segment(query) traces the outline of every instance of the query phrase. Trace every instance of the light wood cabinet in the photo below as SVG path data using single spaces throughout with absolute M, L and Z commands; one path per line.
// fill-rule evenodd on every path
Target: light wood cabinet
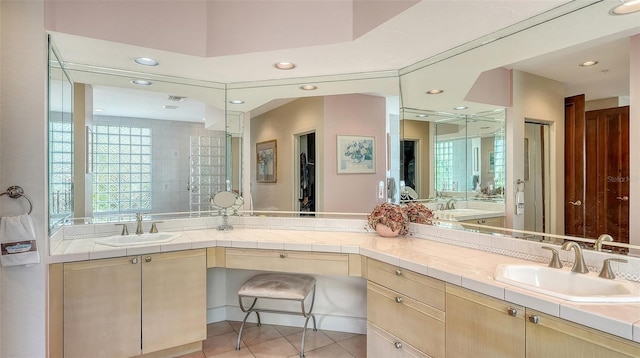
M 377 326 L 384 332 L 383 337 L 394 337 L 418 350 L 422 356 L 445 357 L 445 312 L 444 283 L 440 281 L 406 270 L 374 260 L 367 259 L 367 276 L 369 280 L 367 286 L 367 317 L 368 323 Z M 378 356 L 379 351 L 375 351 L 373 344 L 367 347 L 371 355 Z M 382 340 L 375 343 L 382 345 Z M 402 357 L 407 355 L 398 355 Z
M 423 358 L 430 357 L 425 354 L 414 347 L 374 325 L 368 322 L 367 329 L 367 350 L 370 356 L 390 358 Z
M 141 272 L 139 257 L 126 257 L 64 264 L 63 314 L 64 328 L 63 337 L 64 341 L 63 350 L 65 357 L 128 357 L 141 354 L 140 343 L 141 321 L 140 316 L 141 296 L 140 292 Z
M 191 250 L 187 251 L 88 261 L 64 264 L 63 291 L 64 322 L 63 345 L 64 357 L 129 357 L 192 343 L 206 339 L 206 250 Z
M 457 286 L 446 284 L 446 295 L 447 318 L 446 327 L 446 352 L 448 357 L 525 357 L 525 311 L 524 307 L 510 304 L 504 301 L 492 298 Z
M 229 268 L 284 272 L 292 272 L 313 274 L 349 276 L 349 254 L 337 253 L 329 253 L 298 251 L 276 250 L 226 248 L 226 267 Z M 354 265 L 361 265 L 359 260 L 354 263 Z
M 143 255 L 142 272 L 142 347 L 143 353 L 153 352 L 181 345 L 206 339 L 206 257 L 204 249 L 149 255 Z
M 640 344 L 577 324 L 541 313 L 527 308 L 526 339 L 526 357 L 531 358 L 577 357 L 586 358 L 605 357 L 609 358 L 628 357 L 640 357 Z

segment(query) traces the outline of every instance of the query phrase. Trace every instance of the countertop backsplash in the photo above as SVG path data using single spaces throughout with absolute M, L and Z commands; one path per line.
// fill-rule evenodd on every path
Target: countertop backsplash
M 535 241 L 511 238 L 499 235 L 452 229 L 428 225 L 410 224 L 410 236 L 498 254 L 543 263 L 550 262 L 550 251 L 540 248 L 549 244 Z M 230 225 L 251 229 L 267 229 L 339 232 L 373 232 L 367 226 L 367 219 L 273 217 L 257 216 L 232 216 L 228 218 Z M 50 248 L 53 253 L 63 240 L 87 239 L 119 235 L 122 229 L 114 223 L 91 224 L 66 226 L 50 236 Z M 200 230 L 217 228 L 222 222 L 222 217 L 201 217 L 165 220 L 157 225 L 159 232 L 174 232 Z M 618 277 L 633 281 L 640 282 L 640 257 L 626 256 L 627 263 L 611 262 L 612 268 Z M 605 259 L 611 257 L 610 253 L 583 250 L 585 261 L 590 271 L 599 272 Z M 572 264 L 574 253 L 558 249 L 561 260 L 565 266 Z M 143 230 L 149 232 L 153 221 L 143 221 Z M 129 232 L 135 232 L 136 222 L 127 222 Z

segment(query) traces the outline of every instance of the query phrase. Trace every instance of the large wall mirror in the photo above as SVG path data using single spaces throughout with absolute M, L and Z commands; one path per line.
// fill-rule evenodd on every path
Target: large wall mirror
M 255 82 L 235 82 L 217 83 L 156 74 L 151 70 L 134 72 L 103 64 L 67 65 L 72 82 L 89 84 L 96 91 L 118 87 L 106 79 L 131 80 L 140 77 L 155 82 L 144 91 L 161 93 L 165 101 L 171 96 L 182 96 L 202 102 L 203 116 L 193 119 L 191 126 L 208 117 L 207 111 L 222 119 L 223 127 L 215 127 L 216 135 L 225 146 L 224 179 L 215 190 L 234 190 L 245 196 L 245 207 L 263 211 L 367 213 L 377 201 L 377 186 L 393 182 L 397 189 L 384 194 L 394 201 L 421 200 L 451 219 L 462 221 L 484 219 L 459 216 L 474 210 L 492 211 L 484 224 L 524 230 L 533 234 L 520 234 L 530 239 L 549 239 L 551 234 L 564 234 L 566 213 L 564 167 L 564 98 L 583 93 L 588 106 L 619 106 L 629 102 L 629 37 L 640 33 L 638 14 L 613 17 L 608 14 L 612 1 L 569 4 L 404 68 L 387 71 Z M 182 153 L 192 154 L 190 147 L 163 152 L 159 161 L 172 161 L 171 156 L 181 155 L 180 164 L 188 166 L 185 173 L 176 169 L 175 187 L 184 192 L 193 182 L 189 161 Z M 366 164 L 348 156 L 350 145 L 366 150 L 373 144 L 373 155 Z M 615 93 L 594 93 L 582 86 L 593 82 L 604 84 L 599 88 L 621 88 Z M 599 56 L 599 67 L 579 67 L 592 53 Z M 161 208 L 161 212 L 203 210 L 187 206 Z M 71 38 L 62 36 L 61 55 L 63 60 Z M 91 150 L 96 150 L 98 130 L 92 130 L 87 137 L 92 139 Z M 134 100 L 141 89 L 130 87 L 124 96 Z M 115 195 L 110 205 L 122 207 L 120 197 Z M 517 200 L 524 201 L 524 213 L 517 213 Z M 82 78 L 86 75 L 104 75 L 101 80 Z M 443 166 L 446 160 L 455 162 L 459 168 Z M 600 78 L 587 80 L 594 71 Z M 96 176 L 94 161 L 90 175 Z M 161 188 L 172 188 L 172 183 L 166 183 Z M 519 198 L 518 191 L 524 191 L 524 199 Z M 152 157 L 152 172 L 157 163 Z

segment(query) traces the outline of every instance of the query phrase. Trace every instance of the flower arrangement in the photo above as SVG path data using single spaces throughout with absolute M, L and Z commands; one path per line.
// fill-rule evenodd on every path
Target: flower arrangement
M 419 203 L 409 202 L 404 208 L 406 214 L 410 222 L 422 224 L 431 224 L 434 213 L 429 209 L 425 206 Z
M 391 203 L 384 203 L 376 206 L 371 213 L 367 217 L 369 227 L 375 230 L 377 225 L 380 224 L 387 226 L 392 231 L 404 235 L 408 233 L 409 225 L 411 222 L 423 224 L 430 224 L 433 217 L 433 212 L 425 206 L 418 203 L 410 202 L 403 206 Z
M 399 234 L 405 235 L 404 234 L 408 233 L 409 220 L 406 214 L 400 205 L 389 203 L 382 203 L 384 204 L 377 205 L 367 217 L 369 226 L 375 230 L 377 225 L 380 224 L 387 226 L 393 232 L 399 231 Z

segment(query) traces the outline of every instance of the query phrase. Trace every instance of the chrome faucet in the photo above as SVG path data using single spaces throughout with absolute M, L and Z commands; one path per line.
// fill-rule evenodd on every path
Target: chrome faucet
M 614 241 L 612 237 L 613 236 L 611 236 L 607 234 L 603 234 L 598 237 L 594 244 L 594 250 L 597 251 L 602 251 L 602 243 L 605 242 L 610 242 Z
M 584 258 L 581 247 L 576 242 L 568 241 L 563 244 L 561 248 L 564 250 L 571 251 L 569 250 L 574 249 L 575 257 L 573 266 L 571 270 L 572 272 L 583 273 L 588 273 L 589 271 L 584 260 Z
M 454 198 L 450 198 L 447 202 L 445 208 L 445 210 L 451 210 L 455 209 L 455 205 L 456 199 Z
M 136 213 L 137 228 L 136 229 L 136 235 L 140 235 L 144 233 L 142 225 L 142 219 L 143 221 L 142 213 L 138 212 L 139 213 Z

